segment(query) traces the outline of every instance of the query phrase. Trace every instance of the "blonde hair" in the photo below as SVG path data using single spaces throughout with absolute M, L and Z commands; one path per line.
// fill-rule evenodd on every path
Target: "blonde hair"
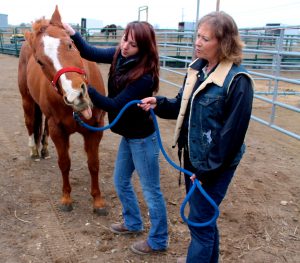
M 204 16 L 199 20 L 198 25 L 198 29 L 202 24 L 206 24 L 210 25 L 219 43 L 220 48 L 219 51 L 219 60 L 227 60 L 231 61 L 237 65 L 241 63 L 242 59 L 242 51 L 244 44 L 240 37 L 237 25 L 232 17 L 226 13 L 222 11 L 218 12 L 212 12 Z

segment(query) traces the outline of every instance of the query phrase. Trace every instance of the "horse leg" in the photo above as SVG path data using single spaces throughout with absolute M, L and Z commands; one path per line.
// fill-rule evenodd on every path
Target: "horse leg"
M 41 153 L 41 157 L 44 159 L 49 159 L 50 157 L 50 155 L 48 149 L 49 130 L 48 127 L 48 120 L 49 119 L 45 118 L 44 123 L 44 129 L 42 135 L 41 142 L 42 146 Z
M 32 160 L 39 161 L 40 159 L 39 153 L 38 151 L 40 136 L 41 127 L 42 113 L 39 107 L 34 101 L 29 94 L 22 97 L 23 109 L 24 113 L 25 123 L 28 133 L 29 136 L 28 145 L 30 149 L 30 156 Z
M 19 60 L 18 73 L 18 85 L 22 100 L 22 104 L 24 116 L 25 125 L 29 136 L 28 145 L 30 148 L 30 157 L 34 160 L 39 161 L 39 155 L 38 150 L 40 139 L 40 134 L 42 122 L 41 123 L 42 117 L 42 113 L 39 107 L 33 99 L 29 91 L 27 80 L 27 69 L 28 59 L 31 53 L 31 48 L 27 45 L 22 45 L 20 52 Z
M 101 192 L 99 186 L 99 146 L 103 133 L 101 132 L 91 132 L 93 133 L 88 133 L 84 135 L 84 144 L 85 150 L 87 154 L 87 162 L 91 177 L 91 194 L 93 198 L 93 212 L 101 216 L 106 216 L 108 213 L 105 202 L 104 198 L 101 196 Z
M 70 145 L 69 141 L 70 135 L 65 133 L 62 129 L 56 126 L 56 124 L 52 123 L 51 124 L 51 120 L 48 120 L 50 134 L 51 138 L 55 145 L 58 157 L 58 165 L 60 169 L 62 175 L 63 185 L 62 189 L 61 206 L 61 210 L 64 211 L 68 212 L 72 210 L 73 210 L 71 195 L 71 186 L 69 180 L 69 173 L 71 165 L 71 162 L 69 154 L 69 145 Z

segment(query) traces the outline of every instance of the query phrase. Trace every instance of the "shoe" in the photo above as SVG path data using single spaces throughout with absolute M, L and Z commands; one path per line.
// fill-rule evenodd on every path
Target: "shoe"
M 180 257 L 177 259 L 177 263 L 186 263 L 187 257 L 185 256 L 181 256 L 183 257 Z
M 151 253 L 162 252 L 166 251 L 166 249 L 159 250 L 155 250 L 151 248 L 146 240 L 142 240 L 135 243 L 131 246 L 131 250 L 135 253 L 141 255 L 146 255 Z
M 111 232 L 115 233 L 116 234 L 127 234 L 138 233 L 142 231 L 134 231 L 128 230 L 124 224 L 125 223 L 114 223 L 116 224 L 111 224 L 110 228 Z

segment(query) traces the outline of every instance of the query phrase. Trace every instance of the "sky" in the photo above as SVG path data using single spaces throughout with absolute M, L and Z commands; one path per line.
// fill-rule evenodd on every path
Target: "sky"
M 80 24 L 81 18 L 85 18 L 102 22 L 102 26 L 109 24 L 114 24 L 124 27 L 130 21 L 137 20 L 140 14 L 140 20 L 148 20 L 154 27 L 162 29 L 178 29 L 178 23 L 182 21 L 189 22 L 194 22 L 199 18 L 208 13 L 216 10 L 216 6 L 217 0 L 122 0 L 104 0 L 106 1 L 88 0 L 79 1 L 71 0 L 1 0 L 0 5 L 0 14 L 8 14 L 8 24 L 13 25 L 19 25 L 22 23 L 30 23 L 42 17 L 51 18 L 57 4 L 63 21 L 72 24 Z M 239 28 L 252 27 L 262 27 L 269 23 L 280 23 L 284 25 L 300 25 L 300 0 L 252 0 L 248 1 L 242 0 L 220 0 L 220 10 L 225 11 L 233 17 Z M 199 6 L 199 11 L 197 15 L 197 6 Z

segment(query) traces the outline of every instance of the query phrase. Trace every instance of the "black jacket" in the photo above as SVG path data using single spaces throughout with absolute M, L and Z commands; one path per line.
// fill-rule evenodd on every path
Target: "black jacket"
M 139 100 L 153 95 L 153 77 L 149 74 L 145 74 L 140 78 L 132 82 L 127 87 L 116 87 L 116 78 L 128 73 L 135 64 L 138 58 L 134 57 L 125 58 L 119 55 L 117 68 L 114 76 L 109 76 L 108 85 L 108 95 L 107 97 L 100 94 L 93 88 L 89 87 L 88 91 L 91 99 L 95 106 L 108 112 L 108 117 L 111 124 L 123 107 L 129 102 L 133 100 Z M 127 109 L 117 123 L 110 130 L 127 138 L 144 138 L 152 134 L 155 130 L 153 122 L 150 113 L 144 111 L 136 105 L 133 105 Z M 72 38 L 82 57 L 95 62 L 111 64 L 117 48 L 98 48 L 87 43 L 77 32 Z

